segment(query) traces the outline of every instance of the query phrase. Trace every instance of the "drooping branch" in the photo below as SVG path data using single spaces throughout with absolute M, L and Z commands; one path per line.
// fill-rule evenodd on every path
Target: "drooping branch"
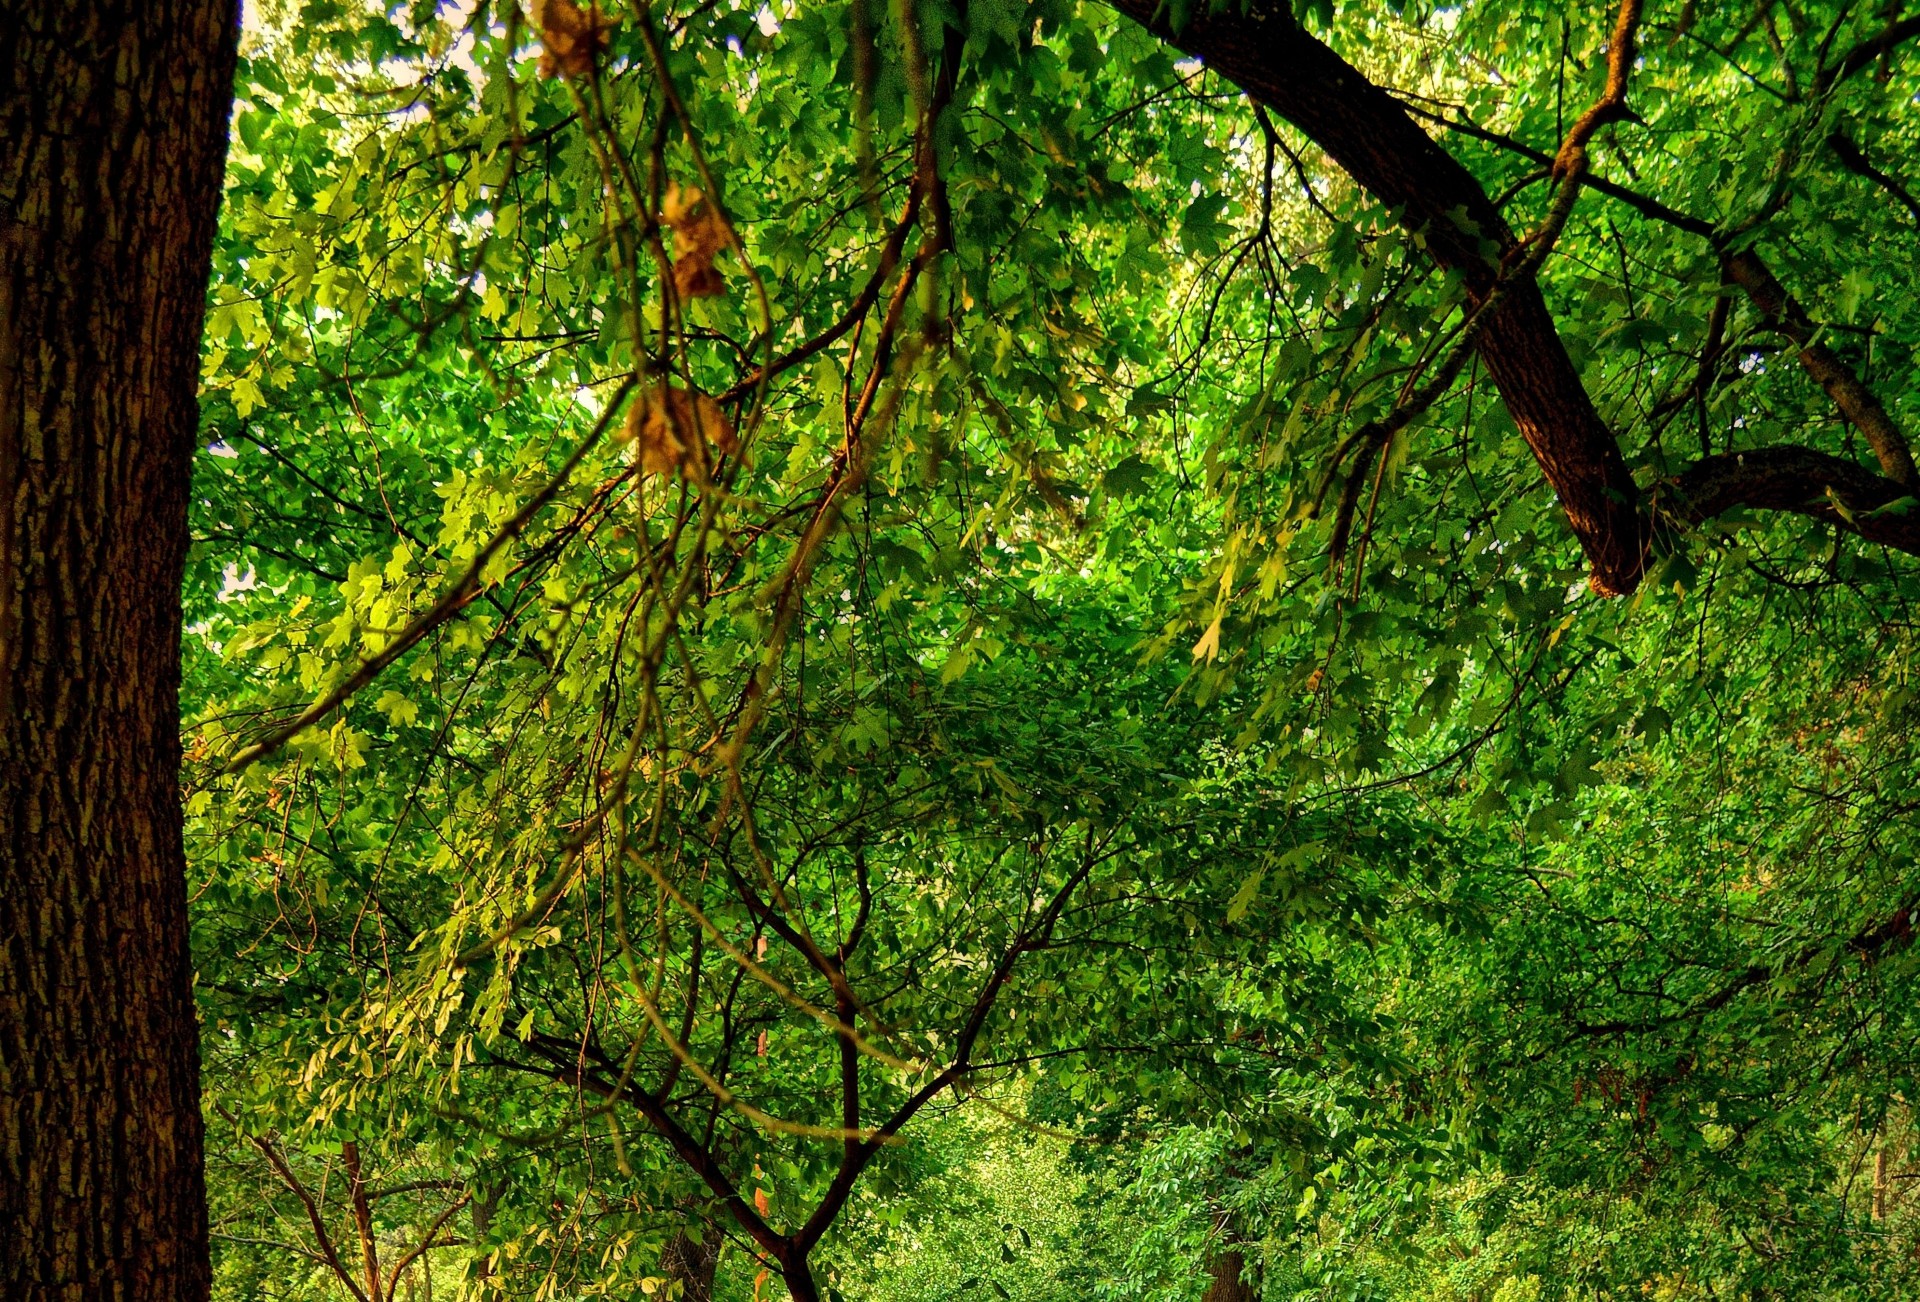
M 563 488 L 618 415 L 636 382 L 629 376 L 615 391 L 588 436 L 578 445 L 554 476 L 516 511 L 475 554 L 462 573 L 426 612 L 412 620 L 382 651 L 362 661 L 352 673 L 290 721 L 280 725 L 230 757 L 222 771 L 235 774 L 278 751 L 286 743 L 325 718 L 485 591 L 484 573 L 495 556 L 522 533 Z
M 1458 273 L 1476 307 L 1500 285 L 1502 260 L 1515 255 L 1516 237 L 1475 177 L 1421 129 L 1394 99 L 1299 25 L 1286 5 L 1259 3 L 1244 11 L 1197 17 L 1176 33 L 1155 0 L 1113 0 L 1117 10 L 1208 65 L 1308 136 L 1378 201 L 1401 212 L 1403 221 L 1442 268 Z M 1643 570 L 1645 538 L 1634 482 L 1613 433 L 1600 418 L 1574 367 L 1537 284 L 1529 274 L 1510 281 L 1475 344 L 1484 365 L 1561 503 L 1571 527 L 1587 556 L 1595 589 L 1616 595 L 1633 591 Z

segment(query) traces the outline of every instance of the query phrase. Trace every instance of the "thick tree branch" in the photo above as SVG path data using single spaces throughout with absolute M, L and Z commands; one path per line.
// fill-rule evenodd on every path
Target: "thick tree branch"
M 1744 249 L 1726 258 L 1727 276 L 1741 287 L 1775 327 L 1798 347 L 1802 367 L 1831 397 L 1844 416 L 1858 428 L 1874 452 L 1884 474 L 1910 489 L 1916 484 L 1915 466 L 1905 438 L 1874 394 L 1832 350 L 1819 340 L 1817 326 L 1752 251 Z
M 1588 176 L 1584 184 L 1646 216 L 1705 239 L 1724 259 L 1729 279 L 1740 287 L 1773 327 L 1796 345 L 1802 368 L 1829 394 L 1844 417 L 1863 432 L 1886 474 L 1905 484 L 1915 484 L 1915 470 L 1907 441 L 1876 396 L 1839 356 L 1819 341 L 1817 325 L 1750 247 L 1728 256 L 1722 233 L 1710 222 L 1679 211 L 1652 198 L 1602 178 Z M 1410 108 L 1409 112 L 1544 165 L 1554 162 L 1554 157 L 1510 136 L 1469 123 Z
M 1816 95 L 1821 94 L 1873 64 L 1907 41 L 1920 35 L 1920 13 L 1892 22 L 1879 33 L 1853 47 L 1836 63 L 1823 68 L 1815 78 L 1814 89 Z
M 357 1233 L 361 1246 L 367 1293 L 370 1302 L 383 1302 L 383 1293 L 377 1253 L 377 1243 L 372 1226 L 371 1209 L 357 1142 L 347 1141 L 342 1144 L 343 1163 L 349 1176 L 349 1197 Z
M 1792 512 L 1818 519 L 1866 540 L 1920 556 L 1920 509 L 1910 511 L 1893 504 L 1911 500 L 1909 489 L 1844 458 L 1798 446 L 1778 446 L 1703 458 L 1655 490 L 1655 517 L 1666 523 L 1687 528 L 1737 508 Z
M 546 1043 L 538 1036 L 530 1046 L 551 1064 L 553 1077 L 575 1085 L 601 1098 L 623 1100 L 632 1104 L 694 1174 L 698 1176 L 754 1242 L 780 1260 L 791 1248 L 789 1240 L 771 1227 L 744 1198 L 714 1154 L 681 1125 L 665 1105 L 665 1100 L 630 1083 L 623 1089 L 580 1067 L 573 1057 L 574 1045 Z
M 1588 145 L 1601 126 L 1633 116 L 1625 99 L 1637 46 L 1637 32 L 1640 19 L 1640 0 L 1621 0 L 1615 29 L 1609 44 L 1606 82 L 1601 96 L 1569 129 L 1553 164 L 1556 176 L 1575 176 L 1586 172 Z
M 1502 259 L 1512 254 L 1518 241 L 1477 180 L 1419 127 L 1393 98 L 1299 26 L 1286 6 L 1267 0 L 1247 10 L 1196 18 L 1176 34 L 1154 0 L 1113 0 L 1117 9 L 1243 88 L 1256 102 L 1293 123 L 1381 203 L 1401 211 L 1403 221 L 1439 265 L 1460 275 L 1475 306 L 1497 288 Z M 1537 285 L 1529 275 L 1511 283 L 1476 341 L 1483 363 L 1559 499 L 1591 565 L 1595 589 L 1616 595 L 1633 591 L 1641 575 L 1646 546 L 1635 485 L 1613 434 L 1600 419 L 1573 366 Z
M 1615 437 L 1599 418 L 1566 353 L 1540 291 L 1530 277 L 1503 284 L 1499 263 L 1515 260 L 1518 241 L 1475 178 L 1415 124 L 1404 107 L 1300 27 L 1284 9 L 1262 4 L 1246 13 L 1200 17 L 1175 34 L 1151 0 L 1114 0 L 1116 8 L 1241 87 L 1259 104 L 1291 121 L 1378 200 L 1397 209 L 1439 265 L 1460 274 L 1476 304 L 1500 293 L 1475 346 L 1556 493 L 1589 560 L 1596 590 L 1623 595 L 1638 585 L 1645 554 L 1646 519 Z M 1876 397 L 1817 336 L 1817 328 L 1756 255 L 1744 250 L 1728 257 L 1728 275 L 1799 349 L 1801 363 L 1870 442 L 1886 478 L 1838 457 L 1795 446 L 1706 459 L 1664 486 L 1654 516 L 1671 524 L 1694 524 L 1734 507 L 1785 510 L 1825 520 L 1867 539 L 1920 555 L 1920 529 L 1882 509 L 1908 494 L 1916 475 L 1906 441 Z M 1596 108 L 1603 120 L 1620 116 L 1631 45 L 1633 11 L 1624 5 L 1611 53 L 1607 91 Z M 1714 240 L 1714 227 L 1610 182 L 1584 177 L 1582 182 L 1691 233 Z M 1826 81 L 1840 80 L 1920 31 L 1917 19 L 1897 23 L 1843 57 Z M 1565 170 L 1576 161 L 1546 155 L 1502 136 L 1446 123 Z
M 1920 200 L 1896 178 L 1874 165 L 1857 144 L 1843 132 L 1835 131 L 1828 136 L 1829 146 L 1848 170 L 1874 183 L 1904 206 L 1916 223 L 1920 226 Z

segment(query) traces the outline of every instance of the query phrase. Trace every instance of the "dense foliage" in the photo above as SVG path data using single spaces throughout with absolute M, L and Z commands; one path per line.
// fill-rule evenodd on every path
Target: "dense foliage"
M 1920 306 L 1904 283 L 1920 252 L 1920 21 L 1862 6 L 1307 5 L 1113 10 L 1072 0 L 540 5 L 286 1 L 249 15 L 208 334 L 187 655 L 188 800 L 219 1295 L 236 1298 L 420 1296 L 963 1299 L 1890 1297 L 1920 1286 L 1916 1080 L 1915 562 L 1894 435 L 1920 421 Z M 1384 203 L 1320 135 L 1183 52 L 1224 21 L 1332 47 L 1463 163 L 1515 236 L 1484 284 L 1412 203 Z M 1518 397 L 1494 317 L 1537 285 L 1580 382 L 1644 496 L 1632 597 L 1609 598 L 1601 552 Z

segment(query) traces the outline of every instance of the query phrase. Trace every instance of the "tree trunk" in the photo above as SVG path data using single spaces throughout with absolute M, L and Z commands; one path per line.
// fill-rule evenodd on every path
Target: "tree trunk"
M 475 1195 L 470 1214 L 471 1219 L 473 1260 L 472 1270 L 475 1280 L 485 1280 L 490 1276 L 492 1251 L 489 1241 L 491 1223 L 499 1201 L 506 1188 L 506 1182 L 502 1181 L 490 1188 L 476 1181 Z
M 232 0 L 0 0 L 0 374 L 0 1027 L 0 1295 L 10 1299 L 204 1299 L 209 1291 L 196 1021 L 192 999 L 178 774 L 179 595 L 197 414 L 198 347 L 223 166 L 237 28 Z
M 1209 1263 L 1210 1282 L 1203 1302 L 1258 1302 L 1258 1290 L 1244 1279 L 1246 1265 L 1244 1253 L 1238 1246 L 1228 1245 L 1216 1253 Z
M 722 1241 L 719 1231 L 710 1224 L 702 1229 L 702 1237 L 697 1243 L 683 1232 L 677 1232 L 661 1253 L 661 1271 L 664 1276 L 681 1284 L 680 1302 L 712 1302 L 714 1283 Z
M 782 1276 L 792 1302 L 820 1302 L 820 1294 L 817 1283 L 812 1274 L 809 1261 L 802 1255 L 796 1255 L 782 1262 Z

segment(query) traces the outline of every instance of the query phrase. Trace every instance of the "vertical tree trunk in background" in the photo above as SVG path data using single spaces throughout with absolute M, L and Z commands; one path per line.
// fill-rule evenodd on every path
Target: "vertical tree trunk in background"
M 1218 1246 L 1208 1263 L 1209 1283 L 1203 1302 L 1259 1302 L 1261 1288 L 1246 1281 L 1245 1241 L 1241 1238 L 1231 1209 L 1216 1208 L 1212 1216 Z
M 0 1295 L 8 1299 L 205 1299 L 208 1277 L 196 1023 L 192 1002 L 178 773 L 179 588 L 184 558 L 203 308 L 223 167 L 237 32 L 234 0 L 0 0 L 0 587 Z
M 491 1185 L 476 1181 L 475 1194 L 470 1213 L 472 1229 L 472 1274 L 476 1280 L 485 1280 L 490 1276 L 492 1250 L 489 1244 L 491 1223 L 499 1201 L 506 1189 L 504 1181 Z
M 1259 1291 L 1244 1279 L 1246 1263 L 1244 1253 L 1236 1246 L 1224 1246 L 1209 1262 L 1210 1282 L 1203 1302 L 1258 1302 Z
M 661 1274 L 670 1280 L 678 1280 L 682 1286 L 680 1302 L 712 1302 L 714 1283 L 722 1241 L 718 1228 L 709 1224 L 702 1227 L 702 1239 L 697 1243 L 683 1232 L 677 1232 L 661 1253 Z

